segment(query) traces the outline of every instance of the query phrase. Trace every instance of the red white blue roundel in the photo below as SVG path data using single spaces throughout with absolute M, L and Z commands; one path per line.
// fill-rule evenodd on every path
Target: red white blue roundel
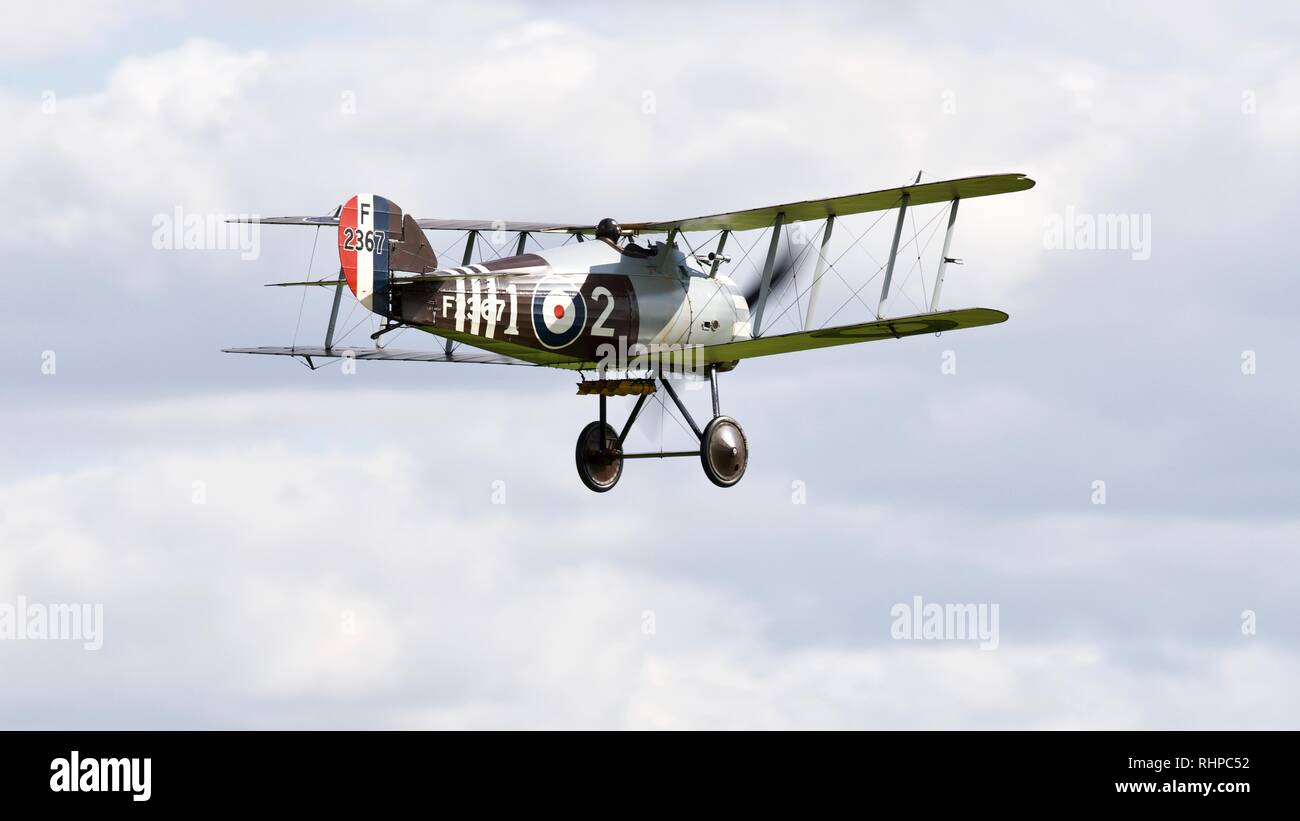
M 532 317 L 534 330 L 538 340 L 547 348 L 556 349 L 569 345 L 579 337 L 585 325 L 587 314 L 585 302 L 581 294 L 572 283 L 556 279 L 547 279 L 539 283 L 532 296 Z

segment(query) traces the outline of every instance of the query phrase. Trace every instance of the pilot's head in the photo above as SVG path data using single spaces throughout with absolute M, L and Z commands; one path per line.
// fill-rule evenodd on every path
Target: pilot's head
M 605 239 L 616 244 L 619 240 L 621 236 L 620 227 L 618 223 L 611 218 L 604 218 L 599 222 L 596 232 L 597 239 Z

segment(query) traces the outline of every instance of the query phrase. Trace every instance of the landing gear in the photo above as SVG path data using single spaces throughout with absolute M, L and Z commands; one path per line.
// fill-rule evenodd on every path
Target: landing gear
M 717 365 L 709 367 L 709 374 L 712 398 L 713 418 L 706 426 L 700 437 L 701 442 L 700 457 L 705 474 L 716 485 L 724 488 L 734 486 L 742 477 L 747 466 L 748 458 L 747 440 L 742 429 L 733 418 L 721 415 L 717 379 Z
M 584 428 L 578 438 L 575 451 L 576 466 L 581 480 L 593 492 L 606 492 L 613 488 L 621 476 L 623 468 L 623 460 L 616 433 L 611 426 L 599 421 L 593 421 Z
M 724 488 L 734 486 L 742 477 L 746 469 L 748 458 L 747 440 L 740 426 L 730 417 L 718 416 L 708 423 L 701 438 L 700 459 L 706 476 L 716 485 Z
M 717 382 L 717 366 L 709 366 L 713 416 L 702 432 L 670 383 L 660 375 L 659 380 L 699 441 L 698 450 L 651 453 L 623 453 L 623 443 L 654 387 L 653 380 L 583 383 L 579 393 L 599 393 L 600 419 L 587 425 L 579 435 L 575 450 L 575 462 L 581 481 L 594 492 L 607 492 L 620 480 L 625 459 L 698 456 L 708 479 L 719 487 L 733 487 L 743 477 L 748 461 L 748 444 L 742 428 L 733 418 L 721 415 Z M 632 392 L 639 393 L 639 398 L 621 432 L 616 432 L 606 421 L 606 395 L 626 395 Z

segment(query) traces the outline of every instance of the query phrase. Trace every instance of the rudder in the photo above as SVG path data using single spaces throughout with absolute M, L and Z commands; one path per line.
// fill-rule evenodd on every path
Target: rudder
M 426 273 L 437 269 L 436 257 L 424 233 L 412 217 L 403 213 L 399 206 L 384 197 L 371 194 L 356 194 L 341 207 L 338 226 L 338 243 L 340 262 L 344 276 L 356 298 L 369 310 L 385 315 L 391 312 L 391 281 L 394 271 Z

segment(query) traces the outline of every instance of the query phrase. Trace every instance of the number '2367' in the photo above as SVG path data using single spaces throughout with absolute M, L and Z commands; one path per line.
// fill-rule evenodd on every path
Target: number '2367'
M 375 251 L 382 254 L 386 245 L 386 232 L 369 230 L 364 231 L 347 227 L 344 231 L 343 249 L 354 251 Z

